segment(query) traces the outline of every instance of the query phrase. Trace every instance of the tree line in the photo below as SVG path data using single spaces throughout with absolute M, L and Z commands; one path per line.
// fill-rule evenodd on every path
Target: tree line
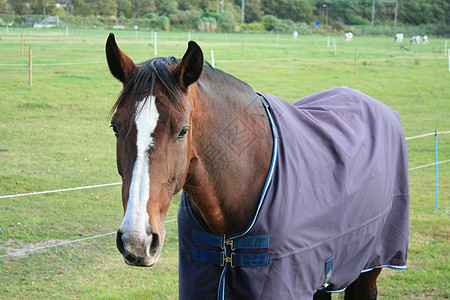
M 439 24 L 446 27 L 449 21 L 450 1 L 446 0 L 325 0 L 159 0 L 6 0 L 0 0 L 0 13 L 13 13 L 18 15 L 35 14 L 66 16 L 95 17 L 109 17 L 113 16 L 119 19 L 154 19 L 158 17 L 173 26 L 183 27 L 201 22 L 202 18 L 214 22 L 219 22 L 220 17 L 223 23 L 228 23 L 232 26 L 238 24 L 263 24 L 266 29 L 274 29 L 296 23 L 309 24 L 321 24 L 336 27 L 344 25 L 408 25 Z

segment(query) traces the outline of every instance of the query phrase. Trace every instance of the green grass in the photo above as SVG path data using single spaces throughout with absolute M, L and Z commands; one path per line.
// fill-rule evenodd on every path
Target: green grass
M 109 31 L 70 30 L 67 37 L 64 31 L 24 29 L 24 55 L 20 56 L 22 30 L 0 28 L 0 54 L 0 195 L 82 186 L 120 181 L 115 164 L 115 138 L 110 128 L 107 116 L 122 86 L 110 74 L 105 61 L 104 44 Z M 356 37 L 352 43 L 345 43 L 342 36 L 330 36 L 330 47 L 326 36 L 302 36 L 294 41 L 290 35 L 230 34 L 209 34 L 191 33 L 191 39 L 198 41 L 203 48 L 206 60 L 211 61 L 211 50 L 214 50 L 216 66 L 250 84 L 255 90 L 278 95 L 290 101 L 321 90 L 342 85 L 358 89 L 391 106 L 399 112 L 407 137 L 435 131 L 450 130 L 449 74 L 443 39 L 431 39 L 428 45 L 413 45 L 409 52 L 403 50 L 388 37 Z M 39 298 L 107 299 L 128 298 L 177 298 L 178 264 L 176 222 L 166 223 L 168 233 L 161 258 L 156 267 L 149 269 L 127 267 L 115 247 L 115 236 L 111 235 L 21 255 L 0 258 L 0 299 Z M 119 186 L 16 198 L 0 199 L 0 255 L 16 250 L 32 248 L 116 231 L 123 215 Z M 379 281 L 379 297 L 385 299 L 448 298 L 450 266 L 448 249 L 450 188 L 449 184 L 450 164 L 440 164 L 439 209 L 434 208 L 434 167 L 410 171 L 411 197 L 411 233 L 408 267 L 406 271 L 383 271 Z M 151 32 L 118 31 L 116 37 L 121 48 L 138 63 L 153 57 Z M 408 141 L 410 168 L 434 162 L 434 136 Z M 188 33 L 158 33 L 158 56 L 174 55 L 181 58 L 187 46 Z M 444 161 L 450 157 L 450 135 L 440 135 L 439 140 L 439 158 Z M 33 55 L 33 87 L 28 85 L 28 50 L 31 46 Z M 175 218 L 179 198 L 174 196 L 166 221 Z M 358 51 L 358 68 L 355 74 L 355 56 Z M 336 41 L 336 57 L 332 40 Z

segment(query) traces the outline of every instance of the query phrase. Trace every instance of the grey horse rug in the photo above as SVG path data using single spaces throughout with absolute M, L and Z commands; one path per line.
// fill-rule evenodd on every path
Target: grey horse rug
M 178 214 L 179 242 L 179 299 L 311 299 L 316 290 L 341 291 L 351 284 L 362 272 L 384 267 L 404 269 L 406 264 L 409 232 L 409 198 L 407 149 L 401 122 L 396 112 L 380 102 L 360 92 L 344 87 L 339 87 L 305 97 L 292 104 L 276 96 L 261 94 L 272 127 L 274 142 L 272 164 L 261 196 L 259 208 L 247 230 L 241 233 L 225 237 L 212 234 L 199 215 L 194 212 L 188 196 L 183 191 Z

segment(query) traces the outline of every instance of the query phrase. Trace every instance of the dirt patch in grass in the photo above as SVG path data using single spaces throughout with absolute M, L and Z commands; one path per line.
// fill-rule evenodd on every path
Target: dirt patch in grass
M 69 240 L 61 239 L 54 239 L 46 240 L 41 242 L 33 243 L 27 242 L 17 239 L 11 239 L 6 241 L 0 245 L 0 251 L 1 255 L 6 255 L 11 256 L 22 257 L 31 254 L 32 252 L 54 247 L 69 242 Z

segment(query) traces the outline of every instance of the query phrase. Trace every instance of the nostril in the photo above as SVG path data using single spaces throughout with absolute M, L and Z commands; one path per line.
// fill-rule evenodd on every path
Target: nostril
M 122 232 L 118 231 L 117 233 L 116 240 L 116 244 L 119 251 L 122 255 L 125 255 L 125 247 L 124 242 L 122 238 L 123 234 Z
M 160 242 L 160 239 L 159 234 L 152 234 L 152 240 L 149 249 L 149 253 L 151 257 L 155 256 L 158 251 Z

